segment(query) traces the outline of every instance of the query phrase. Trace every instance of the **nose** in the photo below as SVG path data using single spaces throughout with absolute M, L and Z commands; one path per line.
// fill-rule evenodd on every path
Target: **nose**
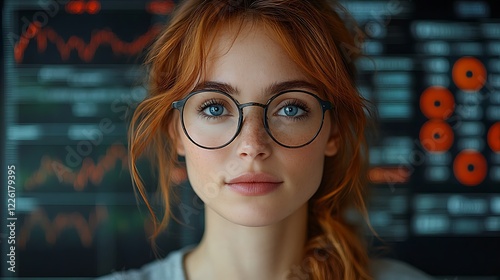
M 245 111 L 241 130 L 239 135 L 235 140 L 237 143 L 237 150 L 238 154 L 241 158 L 250 160 L 257 159 L 264 159 L 270 156 L 271 152 L 271 144 L 272 140 L 266 131 L 263 122 L 263 109 L 256 107 L 248 107 Z

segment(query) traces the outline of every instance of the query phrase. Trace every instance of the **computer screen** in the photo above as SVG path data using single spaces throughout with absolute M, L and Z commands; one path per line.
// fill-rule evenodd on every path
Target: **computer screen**
M 132 112 L 147 93 L 146 71 L 143 62 L 147 49 L 168 21 L 177 0 L 4 0 L 2 13 L 3 53 L 1 179 L 5 187 L 1 188 L 2 238 L 2 277 L 95 277 L 116 270 L 137 268 L 155 259 L 149 238 L 153 227 L 148 211 L 136 196 L 130 178 L 127 149 L 127 128 Z M 500 271 L 500 4 L 496 1 L 346 0 L 341 2 L 357 21 L 364 54 L 357 62 L 359 91 L 377 110 L 377 135 L 370 139 L 370 187 L 369 210 L 371 223 L 381 240 L 375 239 L 375 245 L 390 246 L 389 254 L 441 279 L 498 279 Z M 163 257 L 171 251 L 199 241 L 203 230 L 203 204 L 186 182 L 178 189 L 179 203 L 172 209 L 176 217 L 158 240 L 159 254 Z M 157 185 L 155 173 L 147 160 L 138 163 L 152 199 Z

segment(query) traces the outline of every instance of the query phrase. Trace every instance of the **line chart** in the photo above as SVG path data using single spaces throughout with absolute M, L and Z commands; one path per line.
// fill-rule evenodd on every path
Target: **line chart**
M 29 26 L 26 33 L 21 38 L 14 46 L 14 57 L 17 63 L 22 63 L 26 50 L 32 40 L 36 41 L 38 53 L 42 53 L 46 50 L 49 43 L 54 44 L 58 51 L 62 60 L 68 60 L 72 51 L 76 51 L 80 59 L 85 62 L 89 62 L 93 59 L 98 48 L 105 45 L 110 46 L 114 54 L 130 56 L 136 55 L 143 51 L 147 46 L 159 33 L 161 29 L 161 25 L 154 25 L 145 33 L 139 36 L 130 42 L 126 42 L 119 38 L 115 33 L 108 29 L 97 30 L 93 32 L 88 43 L 81 38 L 74 35 L 66 40 L 53 29 L 49 27 L 42 27 L 41 23 L 37 22 L 33 22 Z
M 24 186 L 25 190 L 32 190 L 41 185 L 55 175 L 61 183 L 72 185 L 75 191 L 82 191 L 90 181 L 92 184 L 97 185 L 101 183 L 107 172 L 114 169 L 118 161 L 121 161 L 121 168 L 124 170 L 128 170 L 128 157 L 126 148 L 121 144 L 114 144 L 108 148 L 105 155 L 103 156 L 95 163 L 93 159 L 87 157 L 83 159 L 80 170 L 76 171 L 72 171 L 67 167 L 58 159 L 53 159 L 49 156 L 42 156 L 40 167 L 30 176 L 26 179 Z
M 166 1 L 161 1 L 158 0 L 150 2 L 146 5 L 146 11 L 147 11 L 152 14 L 163 15 L 170 14 L 175 6 L 174 2 L 170 0 Z
M 94 233 L 99 225 L 108 218 L 108 210 L 102 206 L 96 206 L 95 211 L 90 213 L 87 221 L 83 215 L 77 212 L 69 213 L 59 213 L 51 220 L 43 209 L 39 209 L 31 213 L 25 220 L 19 231 L 18 240 L 19 247 L 24 249 L 30 239 L 33 229 L 39 227 L 45 232 L 45 239 L 48 244 L 53 245 L 55 244 L 59 236 L 65 231 L 72 228 L 76 230 L 83 246 L 88 248 L 92 245 Z

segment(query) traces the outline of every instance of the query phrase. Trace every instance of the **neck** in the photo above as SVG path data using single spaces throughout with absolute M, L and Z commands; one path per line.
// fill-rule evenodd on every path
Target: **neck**
M 205 214 L 206 227 L 204 235 L 198 247 L 186 257 L 185 266 L 189 280 L 206 279 L 285 279 L 290 272 L 302 262 L 303 255 L 307 234 L 307 203 L 294 213 L 276 224 L 260 227 L 248 227 L 232 223 L 211 210 L 207 206 Z

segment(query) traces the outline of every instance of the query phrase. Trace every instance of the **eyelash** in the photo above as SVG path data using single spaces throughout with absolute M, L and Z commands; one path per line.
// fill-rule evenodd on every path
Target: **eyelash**
M 290 106 L 295 106 L 299 108 L 305 112 L 304 114 L 298 117 L 288 117 L 291 118 L 294 120 L 301 120 L 307 118 L 310 111 L 310 108 L 303 102 L 302 102 L 299 100 L 293 99 L 295 100 L 286 100 L 284 105 L 279 108 L 279 110 L 281 110 L 285 107 Z
M 203 111 L 207 109 L 209 106 L 218 105 L 222 106 L 225 110 L 227 110 L 227 106 L 224 103 L 224 102 L 214 99 L 211 99 L 204 101 L 197 109 L 198 114 L 203 117 L 208 119 L 219 118 L 222 116 L 213 116 L 205 114 Z

